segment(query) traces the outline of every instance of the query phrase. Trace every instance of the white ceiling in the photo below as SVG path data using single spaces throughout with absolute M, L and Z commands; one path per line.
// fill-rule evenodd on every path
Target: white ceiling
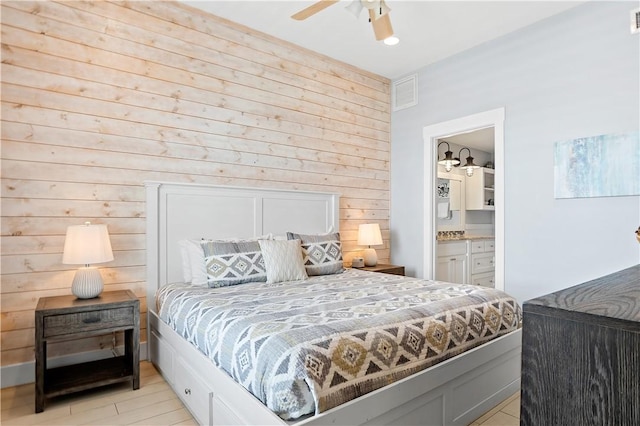
M 316 2 L 312 1 L 254 1 L 245 0 L 223 1 L 200 0 L 183 2 L 213 14 L 241 24 L 388 78 L 394 79 L 415 71 L 427 65 L 578 5 L 585 1 L 521 1 L 513 0 L 491 1 L 451 1 L 385 0 L 391 9 L 390 16 L 395 35 L 401 39 L 397 46 L 388 46 L 376 41 L 365 10 L 358 19 L 345 9 L 351 0 L 342 0 L 304 21 L 293 20 L 289 16 Z
M 448 137 L 445 137 L 440 140 L 465 147 L 470 147 L 492 154 L 494 153 L 494 142 L 495 134 L 493 126 L 488 128 L 481 129 Z

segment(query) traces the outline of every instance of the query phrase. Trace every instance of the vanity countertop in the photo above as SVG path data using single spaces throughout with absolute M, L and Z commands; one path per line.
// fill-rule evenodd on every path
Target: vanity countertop
M 490 240 L 495 239 L 495 236 L 491 235 L 468 235 L 464 234 L 466 235 L 460 235 L 448 237 L 440 238 L 441 237 L 436 238 L 438 242 L 454 241 L 477 240 Z

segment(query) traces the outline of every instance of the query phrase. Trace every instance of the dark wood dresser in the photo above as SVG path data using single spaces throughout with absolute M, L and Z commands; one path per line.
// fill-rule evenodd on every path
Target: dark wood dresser
M 555 425 L 616 425 L 640 425 L 640 264 L 615 273 L 523 303 L 522 383 L 520 424 L 524 426 Z

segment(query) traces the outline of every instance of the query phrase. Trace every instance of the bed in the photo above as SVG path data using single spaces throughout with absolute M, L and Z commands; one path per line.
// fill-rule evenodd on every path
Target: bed
M 368 378 L 351 388 L 355 400 L 333 392 L 308 379 L 315 406 L 311 414 L 277 415 L 260 400 L 269 389 L 252 389 L 253 378 L 239 384 L 218 356 L 237 350 L 227 344 L 210 350 L 196 349 L 192 342 L 206 340 L 207 330 L 198 338 L 197 327 L 188 332 L 176 325 L 179 308 L 168 308 L 172 299 L 176 306 L 185 306 L 189 291 L 201 298 L 215 292 L 215 305 L 227 305 L 249 318 L 244 312 L 251 306 L 259 306 L 263 311 L 277 305 L 286 305 L 286 311 L 294 313 L 304 305 L 317 307 L 336 294 L 353 301 L 350 308 L 341 307 L 341 315 L 362 315 L 351 321 L 360 326 L 351 334 L 364 337 L 363 330 L 376 334 L 361 321 L 370 314 L 372 299 L 383 287 L 397 299 L 386 305 L 387 315 L 392 315 L 399 303 L 417 303 L 416 298 L 426 286 L 436 290 L 445 305 L 450 295 L 457 291 L 472 293 L 478 304 L 487 303 L 473 288 L 361 271 L 348 271 L 301 280 L 305 284 L 297 287 L 295 282 L 251 283 L 217 289 L 193 288 L 183 284 L 182 264 L 178 241 L 186 238 L 197 239 L 207 235 L 217 238 L 253 238 L 266 235 L 284 235 L 294 229 L 317 235 L 339 227 L 339 195 L 331 193 L 290 191 L 154 182 L 147 182 L 147 262 L 149 326 L 148 345 L 150 359 L 201 424 L 467 424 L 520 388 L 520 331 L 492 329 L 495 339 L 455 349 L 450 355 L 432 356 L 435 365 L 423 365 L 419 368 L 407 368 L 388 385 L 382 386 L 383 378 L 367 389 Z M 336 328 L 349 321 L 325 317 L 322 322 Z M 337 350 L 320 339 L 315 342 L 320 357 L 323 350 Z M 417 327 L 415 319 L 398 318 L 399 327 Z M 342 345 L 352 358 L 346 357 L 360 367 L 364 359 L 354 355 L 347 345 Z M 519 307 L 512 305 L 511 318 L 518 315 Z M 224 317 L 209 305 L 208 312 Z M 253 334 L 257 325 L 244 327 Z M 268 324 L 262 319 L 260 311 L 257 324 Z M 402 356 L 396 347 L 394 354 L 396 360 Z M 262 296 L 246 296 L 245 290 Z M 341 365 L 346 371 L 354 365 Z M 306 312 L 299 317 L 313 317 Z M 285 318 L 278 325 L 291 322 Z M 237 335 L 230 340 L 242 341 Z M 335 293 L 324 291 L 331 287 Z M 157 294 L 160 307 L 155 303 Z M 420 350 L 428 345 L 419 344 Z

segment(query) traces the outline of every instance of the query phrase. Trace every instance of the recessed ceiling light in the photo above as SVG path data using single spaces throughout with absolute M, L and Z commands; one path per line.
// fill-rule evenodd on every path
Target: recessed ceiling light
M 399 43 L 399 38 L 398 38 L 394 36 L 391 36 L 384 39 L 384 44 L 391 46 L 395 45 Z

